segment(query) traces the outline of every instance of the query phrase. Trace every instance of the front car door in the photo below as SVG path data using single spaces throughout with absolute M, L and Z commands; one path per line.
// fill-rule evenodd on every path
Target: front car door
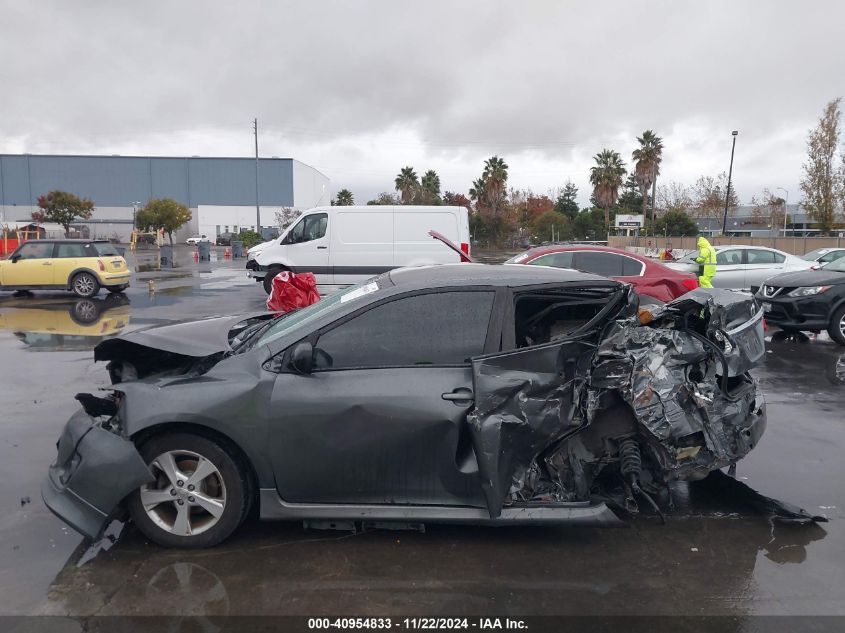
M 314 213 L 302 216 L 281 241 L 292 269 L 296 272 L 314 272 L 318 285 L 332 284 L 334 281 L 332 272 L 329 266 L 329 250 L 330 230 L 327 213 Z
M 33 240 L 21 245 L 3 266 L 3 275 L 2 282 L 4 286 L 21 287 L 34 287 L 54 285 L 53 276 L 53 262 L 54 242 L 44 242 Z
M 310 335 L 315 347 L 315 369 L 307 376 L 284 370 L 276 379 L 271 402 L 271 439 L 277 490 L 284 501 L 301 503 L 411 504 L 484 506 L 476 461 L 465 417 L 473 405 L 471 358 L 498 349 L 501 334 L 493 307 L 497 296 L 493 289 L 459 289 L 445 288 L 392 297 L 366 307 Z
M 738 248 L 728 248 L 717 252 L 716 257 L 716 274 L 712 281 L 713 286 L 718 288 L 739 289 L 745 288 L 745 266 L 744 249 Z

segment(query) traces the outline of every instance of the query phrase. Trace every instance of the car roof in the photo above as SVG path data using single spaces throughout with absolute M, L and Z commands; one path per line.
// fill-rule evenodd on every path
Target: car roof
M 34 243 L 81 243 L 85 244 L 94 243 L 110 243 L 105 239 L 93 239 L 71 238 L 46 238 L 42 239 L 27 240 L 25 243 L 33 242 Z
M 527 266 L 515 264 L 497 264 L 462 263 L 394 269 L 387 274 L 394 285 L 419 288 L 428 287 L 485 285 L 510 287 L 588 281 L 598 281 L 608 284 L 618 283 L 601 276 L 570 269 L 556 268 L 541 266 Z
M 553 253 L 571 251 L 599 251 L 613 253 L 628 256 L 641 261 L 649 261 L 645 257 L 625 250 L 607 246 L 583 244 L 573 244 L 569 245 L 553 245 L 537 247 L 528 250 L 523 253 L 532 256 L 538 256 Z

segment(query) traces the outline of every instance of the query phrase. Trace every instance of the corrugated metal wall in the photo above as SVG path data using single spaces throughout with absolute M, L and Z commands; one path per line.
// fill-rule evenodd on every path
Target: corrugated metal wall
M 170 197 L 192 208 L 200 204 L 233 205 L 255 205 L 255 177 L 254 158 L 180 158 L 156 157 L 88 156 L 0 155 L 0 205 L 34 205 L 40 195 L 59 188 L 92 199 L 97 206 L 128 207 L 135 201 L 140 201 L 142 205 L 152 198 Z M 293 159 L 264 158 L 259 160 L 260 205 L 293 206 Z

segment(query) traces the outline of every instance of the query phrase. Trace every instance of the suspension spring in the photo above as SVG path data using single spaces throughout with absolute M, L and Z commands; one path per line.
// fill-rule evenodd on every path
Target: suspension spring
M 633 475 L 636 481 L 638 481 L 642 470 L 642 460 L 637 440 L 633 437 L 628 437 L 620 440 L 619 445 L 620 469 L 623 476 L 628 480 Z

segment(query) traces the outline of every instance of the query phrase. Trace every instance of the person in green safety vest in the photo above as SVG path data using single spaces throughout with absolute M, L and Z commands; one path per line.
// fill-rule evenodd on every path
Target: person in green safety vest
M 712 280 L 716 273 L 716 253 L 713 247 L 705 237 L 699 236 L 697 241 L 697 245 L 699 252 L 695 260 L 699 265 L 699 283 L 701 287 L 708 288 L 713 288 Z

